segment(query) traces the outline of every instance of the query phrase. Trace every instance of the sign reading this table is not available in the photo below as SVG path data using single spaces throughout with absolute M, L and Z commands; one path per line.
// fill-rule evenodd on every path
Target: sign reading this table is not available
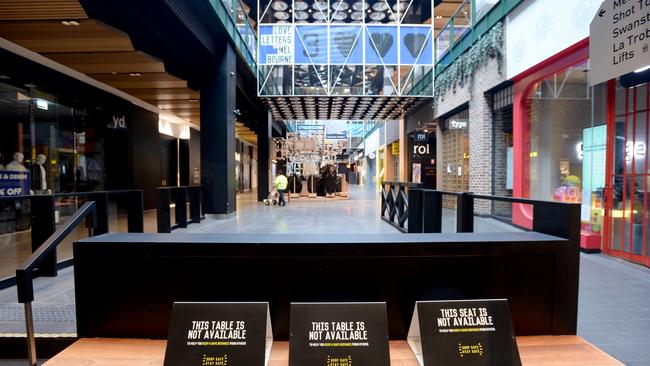
M 289 366 L 389 366 L 388 330 L 385 303 L 292 303 L 290 319 L 290 345 Z
M 170 325 L 164 366 L 263 366 L 267 364 L 272 342 L 272 336 L 268 303 L 184 303 L 178 302 L 174 304 Z
M 605 0 L 592 21 L 590 28 L 590 85 L 595 85 L 640 69 L 650 65 L 650 0 Z

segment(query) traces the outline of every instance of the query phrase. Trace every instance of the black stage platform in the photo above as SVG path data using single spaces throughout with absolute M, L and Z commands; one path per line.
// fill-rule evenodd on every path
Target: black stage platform
M 270 303 L 275 340 L 288 339 L 290 302 L 387 301 L 390 339 L 405 339 L 415 302 L 419 300 L 509 298 L 516 335 L 576 334 L 579 260 L 577 236 L 568 239 L 533 232 L 507 233 L 336 235 L 156 234 L 107 234 L 76 242 L 74 248 L 78 337 L 166 338 L 173 301 L 266 301 Z

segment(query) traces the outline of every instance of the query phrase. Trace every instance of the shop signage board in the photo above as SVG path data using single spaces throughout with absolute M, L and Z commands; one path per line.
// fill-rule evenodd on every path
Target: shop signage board
M 268 303 L 195 303 L 176 302 L 173 307 L 164 362 L 164 366 L 261 366 L 267 365 L 273 340 Z
M 424 301 L 416 303 L 415 308 L 408 335 L 408 342 L 422 366 L 442 365 L 451 366 L 520 366 L 521 364 L 511 319 L 507 300 L 503 299 L 495 300 L 435 301 Z
M 634 71 L 650 65 L 650 0 L 605 0 L 600 7 L 590 25 L 590 86 L 595 85 Z
M 30 195 L 30 186 L 31 184 L 29 171 L 18 171 L 0 170 L 0 196 L 9 196 Z
M 388 330 L 386 310 L 386 303 L 292 303 L 290 318 L 290 345 L 289 366 L 296 366 L 386 366 L 390 366 L 388 339 Z

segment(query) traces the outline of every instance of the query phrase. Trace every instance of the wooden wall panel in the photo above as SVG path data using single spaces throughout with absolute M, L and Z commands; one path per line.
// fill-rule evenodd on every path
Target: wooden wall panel
M 88 18 L 84 10 L 78 0 L 2 0 L 0 3 L 0 20 L 48 20 L 46 19 L 57 20 L 68 19 L 75 20 L 86 19 Z

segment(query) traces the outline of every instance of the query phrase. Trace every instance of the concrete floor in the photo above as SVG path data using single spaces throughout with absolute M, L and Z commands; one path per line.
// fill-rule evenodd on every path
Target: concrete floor
M 650 269 L 603 255 L 591 255 L 581 254 L 578 334 L 627 365 L 650 365 Z M 287 233 L 294 232 L 321 233 L 340 232 L 389 233 L 397 230 L 379 219 L 378 196 L 372 191 L 357 189 L 349 201 L 317 202 L 292 201 L 287 207 L 267 207 L 256 202 L 252 194 L 240 195 L 238 203 L 237 216 L 227 220 L 210 220 L 198 225 L 190 225 L 186 232 L 263 233 Z M 74 305 L 74 284 L 72 267 L 61 271 L 58 278 L 40 278 L 35 281 L 35 313 L 37 333 L 75 334 Z M 0 337 L 24 332 L 22 306 L 16 302 L 16 288 L 0 290 Z M 510 226 L 491 219 L 476 218 L 476 232 L 514 230 Z M 443 224 L 444 231 L 452 231 L 455 224 L 454 212 L 446 209 Z M 0 360 L 0 366 L 14 366 L 22 363 Z

